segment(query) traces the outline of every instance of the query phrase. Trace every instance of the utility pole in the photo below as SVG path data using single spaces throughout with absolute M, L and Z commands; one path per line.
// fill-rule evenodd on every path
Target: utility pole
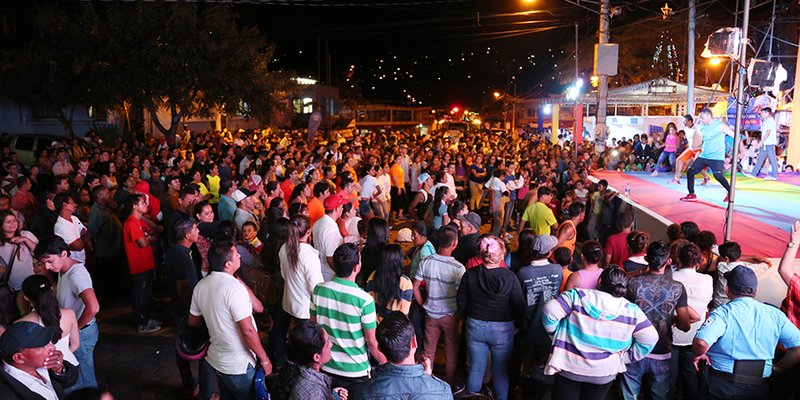
M 599 132 L 601 137 L 606 137 L 606 122 L 607 108 L 608 86 L 608 75 L 598 74 L 598 92 L 597 101 L 596 124 L 596 131 Z M 609 42 L 610 34 L 610 0 L 601 0 L 600 7 L 600 20 L 598 34 L 598 43 L 601 45 Z
M 582 114 L 581 105 L 581 93 L 579 92 L 576 97 L 573 112 L 574 124 L 572 142 L 575 149 L 575 153 L 576 161 L 578 158 L 578 138 L 582 133 L 581 112 Z M 575 20 L 575 84 L 577 85 L 578 80 L 580 79 L 579 74 L 579 22 Z
M 695 46 L 696 4 L 696 0 L 689 0 L 688 29 L 687 58 L 687 103 L 686 114 L 693 115 L 695 114 L 695 99 L 694 95 L 695 75 Z
M 746 56 L 748 37 L 748 30 L 750 11 L 750 0 L 744 0 L 742 35 L 739 45 L 739 55 L 738 60 L 732 60 L 735 64 L 738 74 L 738 85 L 736 96 L 736 116 L 734 132 L 734 143 L 731 161 L 731 180 L 725 231 L 725 242 L 730 241 L 732 230 L 736 181 L 738 169 L 738 150 L 741 139 L 740 130 L 745 98 L 744 94 L 746 73 Z

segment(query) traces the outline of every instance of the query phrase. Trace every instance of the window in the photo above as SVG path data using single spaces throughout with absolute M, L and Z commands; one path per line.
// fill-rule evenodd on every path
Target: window
M 36 139 L 33 137 L 22 136 L 18 136 L 16 140 L 15 150 L 34 151 L 33 150 L 34 143 Z
M 294 113 L 299 114 L 310 114 L 314 111 L 313 98 L 304 98 L 300 99 L 296 98 L 292 100 L 293 108 Z
M 392 120 L 395 121 L 412 121 L 412 112 L 409 110 L 393 110 L 392 113 Z
M 87 115 L 90 120 L 106 121 L 107 117 L 107 111 L 103 110 L 101 110 L 98 108 L 94 106 L 88 106 L 87 109 Z
M 58 117 L 59 108 L 54 106 L 38 105 L 34 105 L 32 108 L 32 117 L 34 120 L 57 119 Z

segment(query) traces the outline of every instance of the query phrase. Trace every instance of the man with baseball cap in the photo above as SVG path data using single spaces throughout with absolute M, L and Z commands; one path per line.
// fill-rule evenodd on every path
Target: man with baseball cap
M 558 295 L 563 275 L 562 266 L 547 261 L 558 244 L 558 240 L 555 236 L 547 235 L 537 235 L 532 244 L 532 259 L 530 265 L 522 266 L 517 273 L 526 301 L 525 316 L 524 323 L 518 337 L 518 342 L 526 350 L 515 353 L 513 358 L 515 371 L 520 363 L 524 363 L 525 376 L 536 375 L 536 371 L 542 371 L 550 352 L 551 340 L 544 328 L 543 319 L 543 308 L 546 303 Z M 548 388 L 540 388 L 544 391 Z
M 726 291 L 731 301 L 713 310 L 697 333 L 692 343 L 695 354 L 695 364 L 703 360 L 710 365 L 706 399 L 727 399 L 734 398 L 761 399 L 769 396 L 769 388 L 766 379 L 774 373 L 785 371 L 800 360 L 800 332 L 778 308 L 763 304 L 754 299 L 757 292 L 758 281 L 754 271 L 741 264 L 725 274 L 728 284 Z M 772 361 L 778 342 L 787 350 L 783 358 L 777 364 Z
M 10 325 L 0 338 L 0 353 L 3 359 L 2 366 L 0 370 L 0 398 L 5 400 L 18 399 L 60 399 L 64 397 L 63 389 L 76 383 L 79 369 L 63 360 L 63 354 L 55 348 L 52 342 L 57 333 L 55 327 L 44 327 L 36 323 L 24 321 Z
M 319 255 L 322 267 L 323 278 L 328 281 L 335 277 L 335 273 L 332 267 L 333 263 L 333 253 L 344 241 L 336 221 L 341 217 L 344 204 L 348 204 L 348 200 L 343 197 L 339 194 L 335 194 L 327 197 L 323 203 L 325 210 L 325 215 L 318 219 L 314 224 L 312 228 L 313 247 L 319 251 Z
M 254 214 L 255 206 L 253 195 L 255 194 L 248 189 L 242 187 L 233 192 L 232 198 L 237 204 L 237 208 L 234 214 L 234 222 L 237 228 L 237 232 L 241 232 L 244 223 L 250 221 L 256 224 L 256 226 L 260 226 L 258 217 Z

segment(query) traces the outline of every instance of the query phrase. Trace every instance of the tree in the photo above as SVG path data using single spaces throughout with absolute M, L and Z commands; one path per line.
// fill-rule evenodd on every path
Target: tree
M 23 47 L 9 54 L 0 71 L 0 91 L 21 103 L 67 106 L 92 104 L 112 108 L 133 107 L 148 110 L 157 128 L 171 143 L 182 119 L 193 116 L 209 116 L 218 111 L 259 118 L 266 123 L 281 100 L 293 87 L 290 73 L 268 69 L 274 49 L 255 28 L 239 28 L 236 16 L 228 5 L 209 5 L 200 7 L 193 3 L 111 3 L 105 4 L 89 3 L 82 6 L 78 12 L 49 9 L 40 10 L 37 26 L 42 35 Z M 156 116 L 159 109 L 167 110 L 171 118 L 163 124 Z M 71 122 L 71 116 L 64 112 L 64 122 Z
M 107 72 L 107 67 L 98 56 L 99 52 L 94 40 L 92 27 L 98 23 L 95 13 L 86 12 L 81 19 L 70 19 L 64 14 L 52 8 L 43 8 L 37 12 L 34 23 L 39 33 L 37 38 L 3 54 L 3 61 L 0 65 L 0 93 L 20 104 L 52 107 L 56 109 L 58 119 L 64 127 L 66 135 L 74 135 L 72 124 L 75 108 L 79 105 L 91 105 L 102 108 L 110 106 L 114 100 L 93 89 L 99 77 Z
M 115 88 L 119 99 L 148 109 L 157 128 L 171 141 L 183 117 L 208 116 L 217 111 L 259 117 L 267 123 L 273 110 L 292 87 L 289 73 L 268 70 L 274 49 L 254 28 L 238 28 L 235 14 L 225 5 L 214 5 L 200 10 L 196 4 L 122 4 L 114 3 L 108 5 L 101 35 L 114 73 L 110 74 L 106 87 Z M 171 118 L 167 124 L 163 124 L 155 117 L 159 107 L 168 110 Z

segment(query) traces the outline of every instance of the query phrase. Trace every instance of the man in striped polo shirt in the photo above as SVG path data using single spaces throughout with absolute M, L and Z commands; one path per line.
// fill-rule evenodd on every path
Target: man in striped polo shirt
M 361 268 L 361 261 L 357 245 L 350 243 L 346 243 L 339 246 L 333 254 L 333 266 L 336 276 L 331 280 L 317 285 L 313 291 L 310 307 L 311 319 L 324 327 L 332 343 L 331 360 L 321 367 L 322 371 L 332 376 L 332 387 L 343 387 L 352 393 L 369 378 L 370 369 L 369 354 L 381 364 L 386 363 L 386 359 L 379 349 L 375 335 L 376 323 L 375 305 L 371 296 L 356 285 L 355 279 Z
M 426 310 L 425 325 L 425 335 L 424 356 L 430 359 L 434 359 L 440 334 L 444 334 L 446 362 L 445 373 L 445 379 L 454 390 L 456 386 L 455 378 L 459 341 L 459 322 L 456 316 L 457 306 L 456 297 L 461 279 L 466 268 L 451 255 L 458 244 L 458 232 L 450 226 L 443 226 L 437 233 L 438 253 L 427 257 L 420 262 L 413 283 L 415 300 Z M 427 292 L 427 301 L 423 301 L 421 286 L 424 281 Z

